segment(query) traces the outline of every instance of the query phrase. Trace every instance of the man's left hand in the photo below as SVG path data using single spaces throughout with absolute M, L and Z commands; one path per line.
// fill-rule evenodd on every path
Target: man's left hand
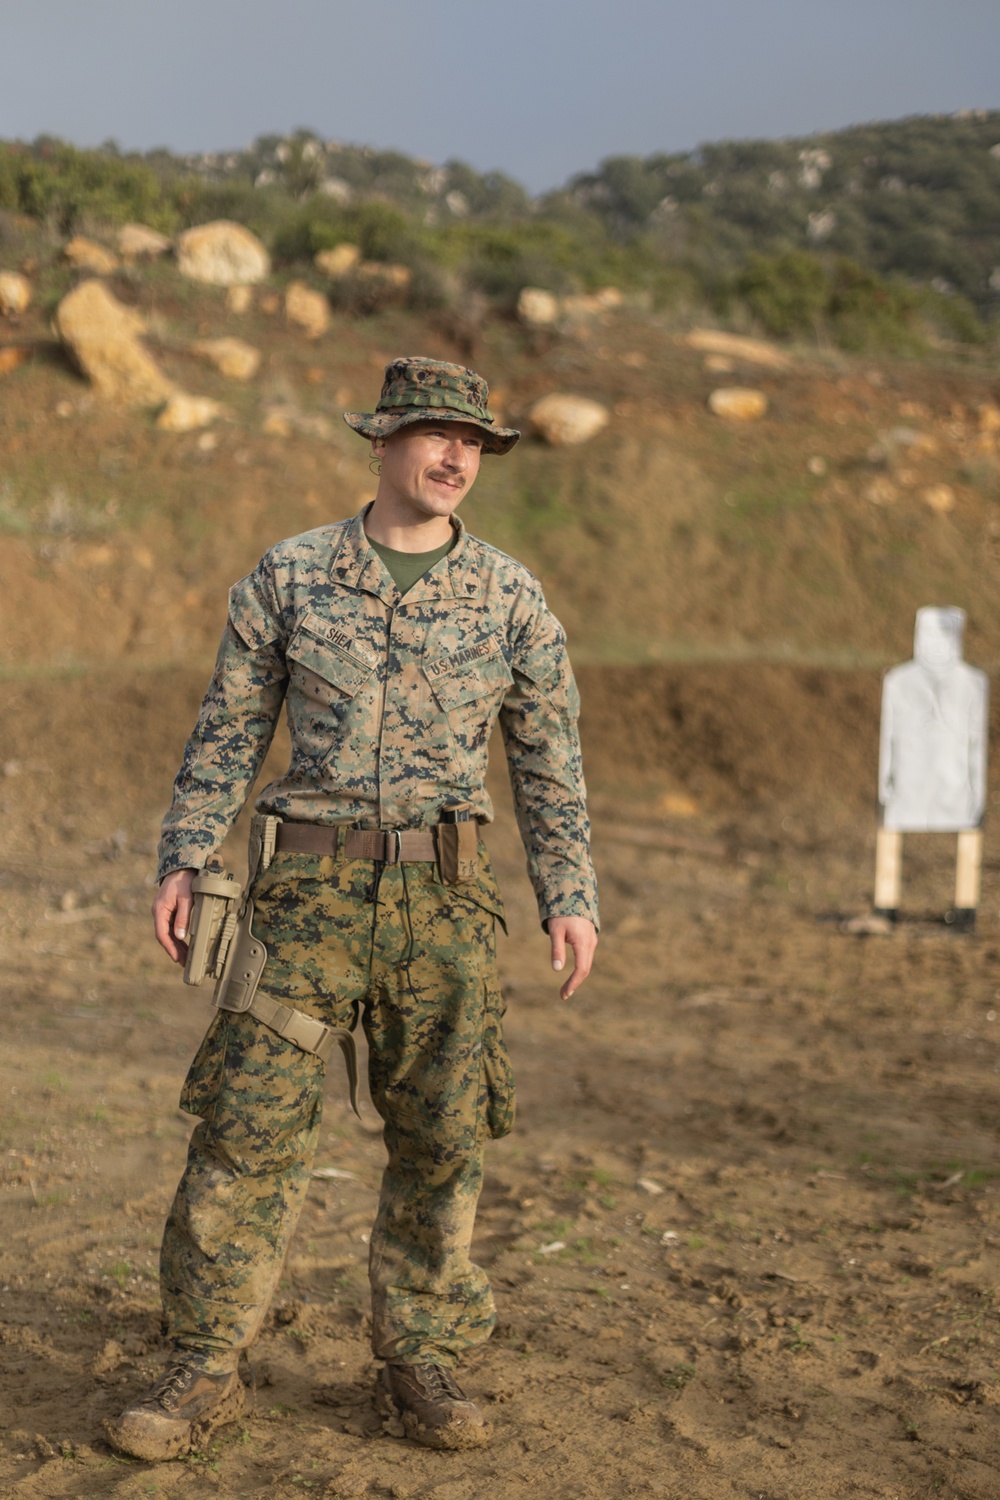
M 580 917 L 565 917 L 555 916 L 548 919 L 548 932 L 551 944 L 552 968 L 561 972 L 565 963 L 567 946 L 573 950 L 574 966 L 572 973 L 560 990 L 560 998 L 567 1001 L 587 977 L 590 971 L 598 938 L 594 924 L 588 919 Z

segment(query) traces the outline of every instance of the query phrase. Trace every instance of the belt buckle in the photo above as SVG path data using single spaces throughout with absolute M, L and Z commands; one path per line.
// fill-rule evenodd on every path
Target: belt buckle
M 397 864 L 401 862 L 401 831 L 396 829 L 383 830 L 383 862 L 387 864 Z

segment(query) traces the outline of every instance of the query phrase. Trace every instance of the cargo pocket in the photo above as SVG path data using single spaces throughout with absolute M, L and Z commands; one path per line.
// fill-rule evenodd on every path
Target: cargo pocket
M 181 1091 L 179 1103 L 182 1110 L 208 1121 L 212 1120 L 222 1081 L 228 1035 L 228 1016 L 217 1011 L 210 1024 L 208 1030 L 192 1062 Z
M 514 1126 L 516 1107 L 513 1073 L 503 1034 L 502 1017 L 504 1007 L 499 993 L 488 993 L 483 1039 L 483 1059 L 485 1094 L 485 1121 L 489 1135 L 496 1140 L 509 1134 Z

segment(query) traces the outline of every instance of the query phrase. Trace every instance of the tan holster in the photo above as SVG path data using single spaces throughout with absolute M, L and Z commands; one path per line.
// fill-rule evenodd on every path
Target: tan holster
M 257 991 L 268 956 L 266 946 L 253 932 L 254 904 L 248 893 L 244 899 L 222 973 L 216 985 L 214 1001 L 217 1008 L 228 1012 L 249 1014 L 301 1050 L 316 1055 L 325 1065 L 329 1060 L 336 1045 L 340 1047 L 346 1067 L 352 1109 L 359 1117 L 357 1051 L 351 1030 L 331 1027 Z M 252 824 L 250 850 L 248 891 L 258 870 L 267 868 L 273 856 L 278 820 L 272 817 L 254 817 Z

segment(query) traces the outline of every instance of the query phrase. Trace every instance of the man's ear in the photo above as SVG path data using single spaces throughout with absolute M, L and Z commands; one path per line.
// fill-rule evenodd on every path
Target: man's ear
M 386 440 L 384 436 L 379 436 L 371 439 L 372 452 L 375 457 L 381 457 L 384 453 L 386 449 Z

